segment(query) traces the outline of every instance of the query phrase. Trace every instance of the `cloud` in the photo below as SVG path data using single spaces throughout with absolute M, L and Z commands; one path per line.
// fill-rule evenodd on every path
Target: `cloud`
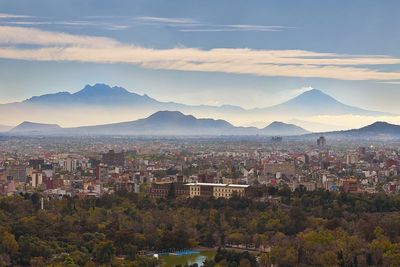
M 97 47 L 114 47 L 118 45 L 118 42 L 106 37 L 100 37 L 82 36 L 56 32 L 46 31 L 34 28 L 17 27 L 9 26 L 0 26 L 0 45 L 37 45 L 45 47 L 61 48 L 74 47 L 89 47 L 93 48 Z M 32 52 L 41 50 L 32 49 Z
M 162 17 L 144 16 L 140 16 L 142 17 L 137 17 L 136 20 L 138 21 L 150 23 L 173 24 L 178 24 L 185 25 L 189 24 L 191 25 L 197 23 L 199 23 L 198 22 L 192 19 L 186 18 L 170 18 Z
M 30 16 L 22 15 L 10 14 L 4 13 L 0 13 L 0 19 L 8 19 L 23 18 L 30 18 Z
M 48 17 L 34 17 L 22 15 L 17 15 L 0 13 L 1 24 L 6 25 L 27 26 L 50 25 L 55 25 L 67 28 L 96 28 L 106 30 L 121 30 L 140 25 L 152 26 L 154 27 L 167 26 L 171 29 L 181 32 L 234 32 L 243 31 L 266 32 L 273 32 L 280 31 L 293 27 L 277 26 L 242 24 L 233 24 L 229 25 L 204 23 L 190 18 L 170 17 L 141 16 L 137 17 L 121 16 L 86 16 L 79 20 L 62 21 L 54 20 L 54 18 Z
M 94 28 L 108 30 L 121 30 L 129 28 L 129 25 L 118 23 L 107 22 L 87 21 L 78 20 L 68 21 L 42 21 L 44 20 L 36 21 L 31 20 L 27 21 L 10 21 L 2 22 L 2 24 L 14 26 L 37 26 L 54 25 L 63 27 L 68 28 Z
M 385 82 L 379 82 L 385 84 L 400 85 L 400 81 L 389 81 Z
M 293 28 L 294 27 L 276 26 L 263 25 L 243 24 L 216 24 L 204 23 L 193 19 L 187 18 L 177 18 L 155 17 L 151 17 L 148 16 L 144 17 L 139 17 L 135 18 L 136 21 L 152 25 L 166 25 L 176 27 L 181 32 L 230 32 L 245 31 L 268 32 L 272 32 L 281 31 L 285 29 Z
M 308 77 L 328 78 L 344 80 L 362 80 L 395 81 L 400 80 L 400 72 L 375 69 L 377 65 L 393 65 L 400 64 L 400 58 L 380 55 L 347 55 L 331 53 L 324 53 L 300 50 L 256 50 L 245 48 L 238 49 L 230 48 L 217 48 L 208 50 L 181 47 L 168 49 L 154 49 L 128 44 L 106 37 L 75 35 L 58 32 L 46 31 L 34 28 L 6 26 L 0 26 L 0 58 L 43 61 L 72 61 L 102 63 L 121 63 L 134 64 L 144 68 L 170 70 L 206 72 L 220 72 L 238 74 L 246 74 L 263 76 Z
M 245 31 L 266 32 L 276 32 L 281 31 L 285 29 L 293 28 L 294 27 L 277 26 L 255 25 L 250 25 L 240 24 L 236 25 L 235 24 L 231 25 L 202 25 L 201 28 L 187 28 L 181 29 L 178 31 L 185 32 L 232 32 Z
M 30 26 L 34 27 L 39 26 L 47 26 L 45 25 L 57 26 L 67 28 L 94 28 L 108 30 L 121 30 L 130 27 L 132 23 L 127 23 L 132 18 L 126 17 L 113 17 L 109 16 L 99 17 L 94 17 L 89 16 L 82 19 L 74 20 L 56 20 L 51 17 L 39 17 L 23 15 L 19 15 L 3 13 L 0 13 L 0 25 L 23 26 Z

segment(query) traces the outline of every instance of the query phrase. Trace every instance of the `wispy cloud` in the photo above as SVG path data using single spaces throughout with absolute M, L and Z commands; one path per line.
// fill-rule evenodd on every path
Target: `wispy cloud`
M 294 27 L 276 26 L 252 25 L 201 25 L 200 27 L 184 28 L 179 30 L 179 31 L 184 32 L 236 32 L 245 31 L 266 32 L 276 32 L 281 31 L 287 29 L 293 28 Z
M 121 30 L 129 28 L 129 25 L 123 24 L 105 22 L 87 21 L 78 20 L 66 21 L 36 21 L 30 20 L 28 21 L 10 21 L 2 22 L 1 24 L 5 25 L 22 26 L 47 26 L 45 25 L 59 26 L 67 28 L 99 28 L 107 30 Z
M 65 21 L 60 21 L 50 17 L 33 17 L 29 16 L 0 13 L 0 25 L 33 26 L 50 25 L 54 25 L 67 28 L 96 28 L 108 30 L 122 30 L 139 25 L 151 27 L 156 27 L 167 26 L 171 29 L 181 32 L 242 32 L 246 31 L 261 32 L 274 32 L 292 28 L 292 27 L 270 25 L 237 24 L 213 24 L 199 21 L 191 18 L 171 17 L 141 16 L 137 17 L 121 16 L 86 16 L 81 19 Z
M 177 18 L 155 17 L 136 17 L 135 20 L 142 23 L 153 25 L 166 25 L 176 27 L 178 31 L 183 32 L 228 32 L 247 31 L 270 32 L 281 31 L 285 29 L 294 28 L 292 27 L 279 26 L 271 25 L 272 26 L 266 25 L 240 24 L 215 24 L 207 23 L 196 20 L 189 18 Z
M 188 25 L 188 24 L 192 25 L 193 24 L 197 24 L 198 22 L 192 19 L 188 18 L 174 18 L 160 17 L 146 16 L 142 16 L 140 17 L 136 17 L 137 22 L 138 21 L 150 23 L 154 23 L 171 24 Z
M 400 81 L 388 81 L 384 82 L 378 82 L 380 83 L 387 84 L 400 85 Z
M 22 15 L 11 14 L 5 13 L 0 13 L 0 19 L 8 19 L 23 18 L 30 18 L 30 16 Z
M 264 76 L 307 77 L 329 78 L 344 80 L 373 80 L 391 82 L 400 81 L 400 72 L 375 69 L 377 65 L 391 65 L 400 64 L 400 58 L 378 55 L 346 55 L 330 53 L 323 53 L 300 50 L 263 50 L 218 48 L 207 50 L 183 47 L 167 49 L 154 49 L 123 43 L 107 37 L 82 36 L 22 27 L 0 26 L 0 58 L 43 61 L 73 61 L 103 63 L 121 63 L 134 64 L 144 68 L 170 70 L 206 72 L 220 72 L 238 74 L 246 74 Z M 34 45 L 34 48 L 26 48 L 26 45 Z
M 23 15 L 8 14 L 4 13 L 0 13 L 0 25 L 7 26 L 7 25 L 16 26 L 30 26 L 34 27 L 47 26 L 57 26 L 63 28 L 94 28 L 108 30 L 120 30 L 128 28 L 131 26 L 127 21 L 121 22 L 123 20 L 121 18 L 117 19 L 119 17 L 85 17 L 81 19 L 71 20 L 58 20 L 51 17 L 39 17 Z M 126 21 L 128 18 L 125 18 Z

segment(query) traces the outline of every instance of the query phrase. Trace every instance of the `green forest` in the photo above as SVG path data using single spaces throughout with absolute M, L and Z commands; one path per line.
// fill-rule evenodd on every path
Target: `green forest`
M 43 211 L 40 204 L 41 195 L 37 193 L 0 198 L 0 266 L 159 266 L 159 262 L 152 257 L 142 256 L 143 251 L 160 252 L 202 247 L 219 249 L 215 259 L 205 262 L 206 267 L 219 266 L 400 266 L 400 197 L 381 194 L 350 194 L 321 191 L 308 192 L 301 190 L 292 192 L 287 188 L 278 188 L 260 186 L 251 199 L 235 196 L 229 199 L 176 198 L 172 196 L 166 199 L 151 199 L 148 195 L 123 192 L 119 192 L 96 199 L 69 198 L 45 200 Z M 223 247 L 241 246 L 257 252 L 251 254 L 231 252 Z M 280 197 L 280 203 L 270 203 L 268 196 Z

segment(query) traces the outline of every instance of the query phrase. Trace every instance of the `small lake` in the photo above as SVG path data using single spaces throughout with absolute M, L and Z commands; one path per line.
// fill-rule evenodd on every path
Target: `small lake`
M 200 252 L 196 254 L 180 255 L 166 255 L 160 256 L 161 264 L 162 267 L 174 267 L 177 265 L 181 265 L 182 267 L 186 264 L 190 265 L 196 263 L 197 263 L 199 267 L 203 265 L 203 262 L 207 259 L 211 260 L 215 257 L 216 251 L 200 251 Z

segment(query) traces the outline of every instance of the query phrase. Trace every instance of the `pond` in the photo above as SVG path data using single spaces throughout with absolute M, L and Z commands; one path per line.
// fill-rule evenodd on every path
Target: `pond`
M 172 255 L 172 254 L 160 256 L 161 264 L 162 267 L 174 267 L 178 265 L 184 266 L 186 264 L 190 265 L 196 263 L 197 263 L 199 267 L 203 265 L 203 262 L 207 259 L 211 260 L 212 259 L 213 259 L 216 253 L 215 251 L 200 251 L 196 253 L 195 253 L 180 255 Z

